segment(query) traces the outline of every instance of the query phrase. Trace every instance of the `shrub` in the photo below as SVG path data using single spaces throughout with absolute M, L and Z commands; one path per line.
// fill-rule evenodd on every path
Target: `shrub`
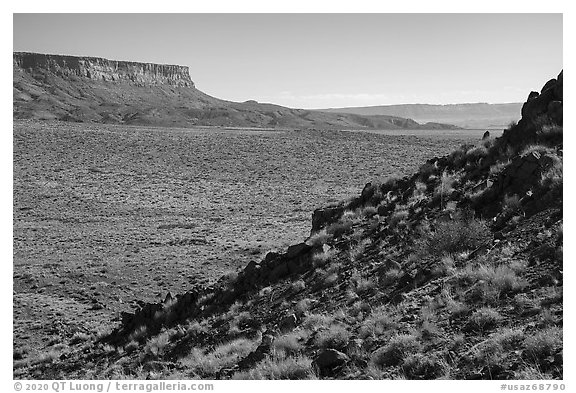
M 268 380 L 289 380 L 312 379 L 316 379 L 311 360 L 303 355 L 298 357 L 289 357 L 281 359 L 273 358 L 269 357 L 259 363 L 253 368 L 246 372 L 240 372 L 233 375 L 232 379 L 238 380 L 243 379 Z
M 372 356 L 372 362 L 376 365 L 382 368 L 388 366 L 394 366 L 399 364 L 409 355 L 419 352 L 421 348 L 421 344 L 417 340 L 415 335 L 400 334 L 395 336 L 384 346 L 375 351 Z
M 351 335 L 346 328 L 346 327 L 340 324 L 336 324 L 328 327 L 327 329 L 319 331 L 315 338 L 315 345 L 321 348 L 329 348 L 341 350 L 346 347 L 350 339 Z

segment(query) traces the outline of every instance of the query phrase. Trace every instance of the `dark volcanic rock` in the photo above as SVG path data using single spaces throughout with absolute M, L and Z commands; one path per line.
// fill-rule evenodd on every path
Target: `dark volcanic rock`
M 339 368 L 345 365 L 349 361 L 349 357 L 345 354 L 341 352 L 334 349 L 322 349 L 313 362 L 313 365 L 318 368 L 321 376 L 329 375 Z

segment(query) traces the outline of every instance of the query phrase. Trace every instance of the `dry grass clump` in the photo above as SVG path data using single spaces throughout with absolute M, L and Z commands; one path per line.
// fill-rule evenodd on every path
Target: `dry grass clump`
M 406 226 L 407 220 L 409 216 L 409 211 L 404 208 L 399 208 L 395 212 L 391 214 L 388 220 L 388 223 L 391 229 L 398 229 L 398 230 L 402 229 Z
M 330 326 L 334 321 L 334 317 L 323 314 L 308 314 L 302 323 L 302 328 L 309 330 L 315 330 L 321 327 Z
M 551 166 L 545 171 L 541 175 L 540 184 L 543 188 L 553 190 L 561 190 L 563 185 L 563 163 L 561 158 L 556 156 L 552 156 L 553 162 Z
M 355 262 L 359 260 L 359 259 L 364 253 L 367 247 L 372 243 L 372 239 L 368 238 L 365 238 L 355 245 L 355 246 L 350 248 L 349 253 L 349 257 L 352 262 Z
M 145 354 L 154 358 L 158 358 L 162 356 L 166 351 L 171 343 L 171 339 L 172 333 L 169 331 L 164 331 L 156 336 L 149 339 L 144 348 L 144 352 Z
M 273 351 L 278 354 L 282 354 L 286 356 L 293 356 L 301 352 L 304 346 L 302 341 L 308 336 L 308 332 L 303 330 L 291 332 L 282 336 L 278 337 L 273 341 L 272 346 Z
M 548 327 L 538 332 L 527 337 L 524 341 L 525 352 L 524 353 L 527 358 L 533 360 L 537 363 L 544 360 L 547 357 L 553 355 L 562 349 L 563 336 L 562 329 L 554 326 L 552 327 Z
M 327 232 L 325 228 L 321 230 L 314 233 L 306 240 L 306 244 L 313 247 L 316 246 L 320 246 L 325 244 L 330 240 L 332 239 L 333 235 L 328 233 Z
M 370 337 L 377 338 L 382 335 L 392 331 L 398 326 L 397 320 L 397 316 L 389 313 L 385 307 L 379 307 L 372 312 L 363 322 L 360 327 L 358 332 L 358 336 L 363 339 Z
M 350 232 L 353 226 L 354 222 L 350 220 L 346 220 L 344 221 L 339 221 L 329 225 L 326 229 L 326 233 L 330 235 L 334 238 L 339 238 L 343 235 Z
M 193 348 L 189 355 L 181 360 L 181 364 L 190 370 L 190 376 L 213 376 L 216 372 L 225 367 L 229 367 L 235 364 L 241 359 L 245 357 L 256 349 L 257 343 L 253 341 L 241 338 L 219 345 L 210 352 L 206 352 L 199 348 Z
M 417 353 L 408 355 L 402 364 L 402 370 L 406 378 L 411 379 L 426 380 L 435 379 L 443 375 L 447 372 L 448 368 L 447 362 L 441 359 L 436 354 L 428 354 Z
M 321 252 L 317 253 L 312 256 L 312 262 L 314 267 L 320 267 L 324 266 L 333 261 L 334 261 L 337 254 L 337 250 L 334 248 L 329 248 Z
M 232 379 L 237 380 L 290 380 L 317 379 L 316 375 L 313 368 L 311 359 L 304 356 L 293 357 L 279 358 L 269 357 L 264 360 L 248 371 L 244 372 L 240 372 L 233 375 Z
M 482 334 L 487 331 L 495 328 L 504 318 L 499 314 L 497 310 L 489 307 L 484 307 L 472 313 L 472 314 L 469 318 L 467 326 L 467 329 L 477 331 Z
M 398 334 L 390 339 L 386 345 L 376 350 L 372 355 L 371 361 L 377 366 L 382 368 L 385 367 L 398 365 L 406 359 L 410 355 L 420 352 L 421 348 L 421 345 L 418 341 L 416 336 L 411 334 Z
M 316 346 L 322 348 L 329 348 L 341 350 L 345 348 L 350 340 L 351 334 L 344 325 L 340 324 L 335 324 L 330 326 L 323 330 L 320 330 L 316 336 L 314 341 Z
M 504 296 L 514 295 L 526 287 L 528 283 L 525 279 L 519 276 L 516 270 L 507 265 L 501 265 L 495 266 L 487 264 L 480 264 L 476 266 L 470 265 L 456 272 L 452 280 L 462 291 L 466 291 L 467 299 L 471 301 L 482 302 L 490 304 L 496 304 Z
M 492 239 L 491 233 L 487 225 L 482 221 L 471 217 L 469 213 L 460 212 L 454 220 L 447 222 L 438 222 L 435 229 L 431 234 L 424 234 L 416 249 L 420 255 L 432 255 L 440 257 L 446 254 L 451 254 L 469 250 L 473 250 Z

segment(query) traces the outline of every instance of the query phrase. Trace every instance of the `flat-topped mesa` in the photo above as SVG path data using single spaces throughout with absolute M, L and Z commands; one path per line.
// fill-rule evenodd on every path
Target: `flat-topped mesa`
M 190 77 L 189 68 L 184 66 L 109 60 L 95 57 L 82 57 L 21 52 L 14 52 L 13 57 L 13 66 L 24 69 L 47 70 L 59 76 L 65 77 L 74 76 L 87 78 L 94 80 L 109 82 L 126 82 L 139 85 L 168 85 L 182 87 L 195 87 Z

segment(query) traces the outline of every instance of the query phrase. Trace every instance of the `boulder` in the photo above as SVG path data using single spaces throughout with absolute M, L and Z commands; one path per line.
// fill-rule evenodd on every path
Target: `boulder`
M 322 349 L 319 353 L 313 362 L 313 364 L 318 370 L 321 376 L 329 375 L 346 364 L 349 360 L 349 357 L 345 354 L 341 352 L 334 349 Z
M 312 247 L 305 243 L 301 243 L 299 244 L 293 245 L 288 248 L 286 253 L 286 257 L 289 259 L 295 258 L 311 250 Z
M 295 329 L 297 325 L 297 319 L 296 315 L 292 314 L 291 314 L 287 316 L 286 316 L 279 321 L 278 326 L 279 330 L 283 333 L 286 333 L 291 331 Z

